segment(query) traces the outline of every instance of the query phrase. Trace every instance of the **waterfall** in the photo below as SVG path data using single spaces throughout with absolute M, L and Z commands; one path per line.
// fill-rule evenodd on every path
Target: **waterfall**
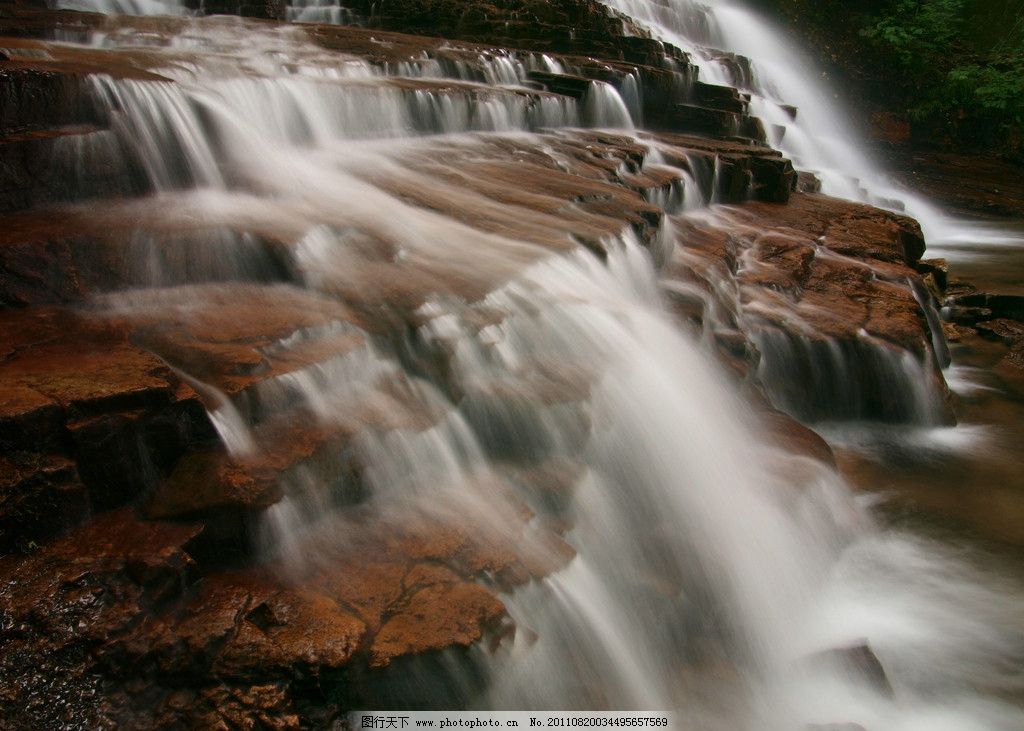
M 608 83 L 597 81 L 592 81 L 587 91 L 584 104 L 584 114 L 590 125 L 597 127 L 612 127 L 633 128 L 633 124 L 628 107 L 622 97 L 616 89 Z
M 940 547 L 875 523 L 867 507 L 827 465 L 769 446 L 749 408 L 698 341 L 674 324 L 662 298 L 656 264 L 661 257 L 630 228 L 610 232 L 576 215 L 591 192 L 584 188 L 569 206 L 544 192 L 541 177 L 504 180 L 493 156 L 550 162 L 549 175 L 565 167 L 572 129 L 540 134 L 539 129 L 579 124 L 632 128 L 627 102 L 608 84 L 592 83 L 583 106 L 520 86 L 524 65 L 505 59 L 488 67 L 489 84 L 392 77 L 341 55 L 327 58 L 297 32 L 197 21 L 187 25 L 188 39 L 162 45 L 164 82 L 94 77 L 95 92 L 123 145 L 136 157 L 167 216 L 257 232 L 287 250 L 293 268 L 277 287 L 343 303 L 350 319 L 261 346 L 265 352 L 290 352 L 327 338 L 344 339 L 344 352 L 267 380 L 234 400 L 210 390 L 215 425 L 230 450 L 258 449 L 247 429 L 274 418 L 306 419 L 356 434 L 348 448 L 362 468 L 360 492 L 339 487 L 338 463 L 329 460 L 288 476 L 284 500 L 264 515 L 260 547 L 299 574 L 305 564 L 324 560 L 366 516 L 427 515 L 518 546 L 525 554 L 555 565 L 549 536 L 560 533 L 576 553 L 562 568 L 501 591 L 517 629 L 514 639 L 472 652 L 486 687 L 432 698 L 432 703 L 505 708 L 675 709 L 687 728 L 787 731 L 850 724 L 868 729 L 1020 729 L 1024 714 L 999 695 L 1020 694 L 1024 638 L 1020 594 L 992 587 Z M 204 301 L 220 292 L 219 273 L 199 264 L 152 278 L 148 288 L 107 294 L 98 304 L 125 318 L 200 317 Z M 850 667 L 842 650 L 866 643 L 885 667 L 888 688 Z M 698 206 L 710 198 L 696 175 L 681 176 L 679 208 Z M 216 240 L 233 257 L 260 256 L 242 236 Z M 686 4 L 710 40 L 718 38 L 717 16 Z M 836 186 L 842 177 L 811 149 L 803 159 Z M 653 144 L 632 136 L 646 157 L 637 169 L 663 164 Z M 672 247 L 671 223 L 666 217 L 651 240 Z M 511 515 L 529 515 L 524 538 L 510 533 Z
M 185 14 L 186 10 L 181 0 L 57 0 L 56 6 L 60 9 L 76 10 L 114 15 L 180 15 Z
M 1008 238 L 1020 239 L 1001 227 L 956 220 L 924 198 L 891 182 L 878 162 L 869 154 L 859 132 L 848 123 L 850 116 L 841 97 L 822 84 L 814 66 L 797 52 L 786 35 L 739 0 L 601 0 L 604 4 L 638 21 L 657 38 L 676 45 L 691 55 L 703 81 L 737 87 L 751 94 L 750 113 L 764 120 L 770 143 L 789 157 L 798 169 L 811 171 L 821 179 L 823 193 L 905 212 L 919 220 L 930 244 L 937 245 L 1005 243 Z M 735 54 L 750 60 L 750 65 L 735 63 Z

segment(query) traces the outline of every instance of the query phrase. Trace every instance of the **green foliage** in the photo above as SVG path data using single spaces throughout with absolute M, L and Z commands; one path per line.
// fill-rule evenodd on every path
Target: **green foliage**
M 862 35 L 889 51 L 906 69 L 922 72 L 931 68 L 935 61 L 940 60 L 960 38 L 964 24 L 964 0 L 896 0 L 884 13 L 872 19 L 869 25 L 861 31 Z
M 991 58 L 987 63 L 968 63 L 954 67 L 948 74 L 948 82 L 958 95 L 970 98 L 992 114 L 1000 114 L 1019 124 L 1024 122 L 1024 47 L 1017 51 Z
M 882 66 L 907 102 L 908 112 L 923 128 L 933 130 L 957 142 L 1001 148 L 1004 152 L 1020 154 L 1020 130 L 1024 120 L 1024 34 L 1012 29 L 995 48 L 979 53 L 963 40 L 970 8 L 965 0 L 889 0 L 877 12 L 864 20 L 859 34 L 871 43 L 879 54 L 876 64 Z

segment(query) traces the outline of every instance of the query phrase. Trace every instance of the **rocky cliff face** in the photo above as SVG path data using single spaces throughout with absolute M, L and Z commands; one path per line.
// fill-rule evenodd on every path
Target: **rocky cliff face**
M 458 401 L 449 352 L 423 357 L 414 334 L 427 298 L 415 281 L 395 281 L 367 262 L 356 286 L 344 279 L 307 288 L 305 231 L 290 219 L 225 205 L 184 216 L 187 192 L 162 189 L 139 149 L 125 143 L 123 110 L 103 103 L 95 78 L 174 85 L 144 48 L 128 52 L 50 43 L 45 37 L 126 32 L 117 20 L 19 7 L 0 20 L 0 170 L 0 546 L 3 728 L 293 728 L 322 726 L 344 709 L 379 699 L 409 664 L 437 662 L 443 650 L 471 663 L 466 647 L 500 643 L 513 631 L 499 594 L 562 567 L 573 555 L 564 520 L 535 515 L 531 500 L 563 506 L 580 476 L 572 464 L 516 465 L 514 481 L 530 499 L 507 496 L 500 539 L 465 527 L 457 506 L 434 505 L 424 517 L 399 519 L 365 508 L 372 482 L 355 446 L 369 431 L 423 430 L 443 419 L 435 404 L 418 399 L 405 374 L 382 374 L 370 390 L 345 398 L 338 418 L 326 424 L 294 394 L 303 381 L 376 343 L 386 343 Z M 392 168 L 367 171 L 366 179 L 409 205 L 456 220 L 479 234 L 527 242 L 533 248 L 487 277 L 459 276 L 457 260 L 441 278 L 447 293 L 473 303 L 539 257 L 581 248 L 607 259 L 617 236 L 629 235 L 661 263 L 662 283 L 681 326 L 704 334 L 721 361 L 756 393 L 765 433 L 788 448 L 829 463 L 828 445 L 775 407 L 813 419 L 833 392 L 790 393 L 781 372 L 813 372 L 818 350 L 849 350 L 858 392 L 853 413 L 894 420 L 908 418 L 908 385 L 887 378 L 908 358 L 938 401 L 928 418 L 950 419 L 929 313 L 933 269 L 919 261 L 924 245 L 915 222 L 874 208 L 825 198 L 764 140 L 742 93 L 697 81 L 683 53 L 650 39 L 595 3 L 375 3 L 351 8 L 378 29 L 314 26 L 300 32 L 328 58 L 355 58 L 375 69 L 456 68 L 459 78 L 405 76 L 377 81 L 398 97 L 467 104 L 473 115 L 499 97 L 528 114 L 596 105 L 595 83 L 638 92 L 631 109 L 647 132 L 537 125 L 533 136 L 494 133 L 470 146 L 427 136 Z M 260 553 L 261 527 L 310 474 L 331 476 L 318 500 L 347 511 L 345 548 L 311 537 L 324 553 L 295 572 Z M 548 54 L 513 90 L 493 84 L 494 59 L 525 59 Z M 192 20 L 139 19 L 127 33 L 149 33 L 158 46 Z M 388 262 L 399 259 L 386 240 L 369 237 L 357 245 Z M 544 398 L 555 402 L 577 398 L 552 375 Z M 272 22 L 227 27 L 234 34 L 275 32 Z M 137 262 L 155 257 L 162 277 L 156 284 Z M 442 183 L 459 192 L 408 183 L 413 174 Z M 486 483 L 474 487 L 486 501 L 506 488 Z M 697 201 L 732 205 L 694 216 Z M 509 444 L 492 434 L 496 459 Z M 239 247 L 258 255 L 231 263 Z

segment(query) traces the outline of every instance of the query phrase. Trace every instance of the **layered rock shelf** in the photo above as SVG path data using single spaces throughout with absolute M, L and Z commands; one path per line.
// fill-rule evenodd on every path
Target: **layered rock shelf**
M 520 493 L 485 472 L 459 488 L 485 503 L 507 505 L 497 531 L 473 530 L 479 518 L 443 495 L 415 500 L 400 518 L 372 502 L 378 483 L 362 459 L 367 440 L 427 432 L 450 421 L 452 404 L 533 396 L 546 403 L 579 403 L 594 375 L 546 373 L 544 383 L 464 385 L 451 378 L 456 345 L 427 343 L 419 333 L 437 297 L 468 303 L 480 332 L 492 325 L 486 298 L 540 262 L 584 252 L 606 261 L 627 236 L 660 264 L 660 284 L 679 326 L 702 336 L 736 382 L 745 384 L 769 440 L 830 466 L 829 445 L 792 417 L 817 417 L 822 393 L 795 393 L 812 374 L 809 353 L 836 348 L 860 355 L 858 414 L 896 421 L 906 415 L 898 384 L 885 383 L 891 361 L 913 363 L 936 402 L 935 421 L 953 419 L 942 374 L 944 338 L 931 317 L 946 284 L 923 256 L 921 229 L 906 217 L 812 193 L 815 181 L 770 147 L 744 93 L 700 81 L 685 55 L 593 2 L 519 2 L 498 7 L 448 2 L 352 4 L 369 27 L 282 27 L 270 20 L 155 18 L 119 20 L 22 4 L 0 18 L 0 346 L 0 705 L 0 728 L 321 728 L 359 704 L 393 700 L 386 692 L 407 667 L 506 643 L 515 633 L 502 594 L 563 568 L 575 555 L 564 510 L 580 478 L 579 465 L 559 461 L 528 463 L 498 435 L 483 443 Z M 359 207 L 318 224 L 331 235 L 346 235 L 355 255 L 341 263 L 307 264 L 319 249 L 301 201 L 264 211 L 261 196 L 288 190 L 266 191 L 243 175 L 213 201 L 195 196 L 172 169 L 164 186 L 124 135 L 124 110 L 104 106 L 96 79 L 182 86 L 162 72 L 165 59 L 144 44 L 130 51 L 68 45 L 47 39 L 142 33 L 158 48 L 195 23 L 232 33 L 300 35 L 315 69 L 361 64 L 372 74 L 317 82 L 368 89 L 422 112 L 402 119 L 436 133 L 427 110 L 464 103 L 471 134 L 371 139 L 375 157 L 338 152 L 338 167 L 360 183 L 423 214 L 455 222 L 481 246 L 451 250 L 444 266 L 423 264 L 383 226 L 346 229 Z M 298 503 L 335 516 L 309 527 L 301 557 L 266 547 L 267 535 Z M 583 118 L 602 85 L 640 89 L 634 129 Z M 528 133 L 484 126 L 485 111 L 499 107 L 521 114 Z M 311 387 L 336 371 L 358 386 L 310 398 Z M 976 327 L 1019 344 L 1018 325 L 998 319 Z M 267 7 L 206 2 L 206 10 L 266 16 Z M 496 58 L 520 67 L 521 78 L 493 78 Z M 487 246 L 504 247 L 502 261 L 480 266 Z M 778 339 L 795 344 L 780 365 Z M 776 378 L 778 369 L 791 371 L 789 389 Z

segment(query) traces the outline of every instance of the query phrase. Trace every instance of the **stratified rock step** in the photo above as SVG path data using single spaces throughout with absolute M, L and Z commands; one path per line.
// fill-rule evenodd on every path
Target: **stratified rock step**
M 528 527 L 529 512 L 508 512 L 504 530 L 479 536 L 464 505 L 445 506 L 449 519 L 407 517 L 403 522 L 387 521 L 368 513 L 343 526 L 325 525 L 309 546 L 301 568 L 274 563 L 253 569 L 199 574 L 190 550 L 203 525 L 141 520 L 129 510 L 116 511 L 29 555 L 0 560 L 6 580 L 0 588 L 0 637 L 7 651 L 0 658 L 0 675 L 20 679 L 10 690 L 10 720 L 28 727 L 52 727 L 67 709 L 44 701 L 56 690 L 76 711 L 76 721 L 96 726 L 130 721 L 135 728 L 208 727 L 232 719 L 263 718 L 275 728 L 298 728 L 300 711 L 312 704 L 327 714 L 336 713 L 327 699 L 342 685 L 347 696 L 371 693 L 395 662 L 490 639 L 495 644 L 512 631 L 499 598 L 476 582 L 485 575 L 505 587 L 557 570 L 574 552 L 556 534 Z
M 786 203 L 795 187 L 797 176 L 790 161 L 771 148 L 752 140 L 718 139 L 675 133 L 658 133 L 649 135 L 651 139 L 664 143 L 659 149 L 666 161 L 690 172 L 697 181 L 714 176 L 714 189 L 706 192 L 721 203 L 741 203 L 750 199 L 774 203 Z M 694 167 L 695 160 L 703 161 L 699 169 Z
M 342 357 L 366 344 L 358 328 L 353 325 L 358 319 L 351 309 L 336 301 L 301 288 L 285 285 L 255 285 L 222 283 L 137 291 L 123 297 L 114 295 L 106 301 L 112 316 L 123 318 L 131 329 L 132 340 L 192 377 L 230 397 L 237 397 L 260 383 L 336 357 Z M 280 343 L 294 338 L 294 347 L 282 347 Z
M 134 171 L 115 134 L 97 127 L 80 125 L 22 132 L 0 136 L 0 214 L 16 212 L 40 206 L 89 198 L 133 195 L 144 191 L 138 172 Z
M 556 5 L 540 0 L 516 0 L 497 6 L 482 7 L 468 3 L 433 0 L 386 0 L 382 2 L 355 0 L 345 6 L 363 16 L 370 27 L 415 34 L 436 35 L 439 27 L 447 38 L 546 52 L 601 57 L 657 66 L 666 54 L 665 45 L 648 37 L 647 33 L 624 16 L 592 0 L 569 0 Z M 684 61 L 686 57 L 677 48 L 669 51 Z
M 973 312 L 986 312 L 987 316 L 978 317 L 977 320 L 990 319 L 1006 319 L 1024 321 L 1024 296 L 978 292 L 969 294 L 960 294 L 949 297 L 944 303 L 944 307 L 949 309 L 951 315 L 950 319 L 956 320 L 958 315 L 962 315 Z
M 264 216 L 255 220 L 243 210 L 237 215 L 219 212 L 204 216 L 186 193 L 182 196 L 159 196 L 123 201 L 101 201 L 39 209 L 0 217 L 0 304 L 7 306 L 77 303 L 101 293 L 139 286 L 161 286 L 189 281 L 287 281 L 292 279 L 290 256 L 278 241 L 299 237 L 301 229 L 283 227 Z M 190 204 L 197 214 L 185 220 L 174 212 Z
M 742 115 L 746 113 L 748 107 L 747 102 L 734 87 L 710 84 L 698 81 L 693 87 L 693 101 L 703 107 Z
M 10 133 L 69 124 L 98 123 L 98 119 L 94 108 L 84 92 L 83 80 L 87 72 L 72 70 L 47 64 L 13 61 L 0 59 L 0 132 Z
M 152 487 L 183 453 L 215 438 L 200 398 L 160 359 L 129 343 L 129 332 L 121 323 L 100 321 L 59 307 L 0 310 L 0 445 L 5 453 L 0 510 L 1 552 L 29 542 L 40 542 L 53 534 L 88 517 L 89 513 L 126 503 Z
M 695 104 L 674 104 L 661 122 L 655 124 L 655 128 L 667 129 L 725 138 L 738 137 L 764 142 L 767 138 L 759 119 L 739 113 Z
M 580 76 L 539 71 L 532 71 L 527 75 L 530 79 L 542 84 L 551 92 L 582 100 L 587 93 L 592 83 L 591 79 Z
M 702 321 L 708 311 L 707 302 L 725 279 L 739 289 L 740 309 L 726 301 L 716 301 L 716 322 L 703 322 L 704 326 L 744 333 L 748 354 L 764 347 L 775 348 L 775 360 L 787 353 L 791 390 L 778 396 L 808 417 L 818 415 L 820 406 L 805 385 L 817 368 L 846 368 L 845 363 L 856 364 L 856 372 L 846 372 L 831 388 L 861 394 L 865 403 L 843 404 L 866 418 L 910 419 L 914 388 L 947 397 L 933 417 L 948 422 L 954 419 L 933 346 L 943 335 L 931 331 L 929 321 L 914 292 L 925 288 L 914 267 L 924 248 L 919 226 L 911 219 L 867 206 L 821 196 L 796 193 L 785 206 L 753 202 L 740 206 L 675 219 L 682 240 L 687 242 L 666 269 L 667 279 L 679 282 L 679 315 Z M 901 384 L 888 369 L 898 368 L 904 353 L 919 362 L 922 384 Z M 757 360 L 723 351 L 723 359 L 745 374 Z M 704 292 L 694 309 L 690 292 Z
M 346 424 L 321 422 L 315 414 L 292 410 L 262 424 L 252 431 L 252 452 L 232 456 L 221 444 L 187 454 L 178 461 L 171 473 L 143 503 L 143 513 L 149 519 L 199 520 L 205 525 L 192 548 L 193 554 L 208 566 L 245 563 L 258 548 L 260 524 L 263 512 L 287 495 L 293 500 L 314 502 L 331 511 L 362 499 L 361 466 L 351 447 L 352 429 Z
M 720 219 L 696 217 L 678 220 L 688 245 L 679 259 L 684 271 L 697 272 L 698 276 L 711 277 L 716 265 L 736 272 L 749 300 L 768 296 L 777 307 L 757 307 L 758 316 L 785 327 L 795 306 L 821 336 L 855 338 L 860 330 L 918 353 L 928 347 L 927 326 L 906 280 L 920 276 L 907 264 L 914 264 L 924 247 L 918 225 L 910 219 L 867 206 L 821 196 L 796 193 L 785 207 L 753 202 L 728 209 Z

